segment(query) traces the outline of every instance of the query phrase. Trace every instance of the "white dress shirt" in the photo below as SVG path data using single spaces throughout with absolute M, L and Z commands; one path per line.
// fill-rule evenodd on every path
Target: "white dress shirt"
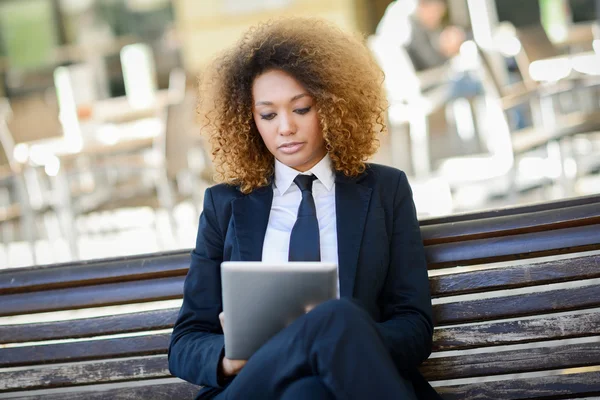
M 275 159 L 275 176 L 273 188 L 273 200 L 263 246 L 262 261 L 267 262 L 287 262 L 288 258 L 290 238 L 292 229 L 296 221 L 298 210 L 302 197 L 301 191 L 293 180 L 300 173 Z M 338 264 L 338 249 L 335 200 L 335 176 L 330 158 L 327 154 L 321 161 L 308 171 L 302 173 L 310 176 L 314 174 L 317 178 L 313 183 L 312 191 L 315 202 L 320 235 L 320 243 L 321 261 Z

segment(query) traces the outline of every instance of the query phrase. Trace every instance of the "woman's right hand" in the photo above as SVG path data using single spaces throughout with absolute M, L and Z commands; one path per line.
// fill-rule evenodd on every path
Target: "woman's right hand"
M 229 377 L 237 375 L 245 365 L 247 362 L 247 360 L 232 360 L 224 357 L 221 362 L 221 370 L 224 377 Z M 224 314 L 222 311 L 219 315 L 219 319 L 223 330 L 224 330 Z

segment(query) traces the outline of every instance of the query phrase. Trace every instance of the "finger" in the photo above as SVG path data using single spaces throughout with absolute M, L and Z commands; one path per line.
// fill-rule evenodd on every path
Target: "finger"
M 246 365 L 247 361 L 245 360 L 238 360 L 238 361 L 235 365 L 236 374 L 237 372 L 238 374 L 245 365 Z
M 219 314 L 219 318 L 222 329 L 224 329 L 224 313 L 222 312 Z
M 225 357 L 223 358 L 229 361 L 228 362 L 232 363 L 233 364 L 245 363 L 244 364 L 248 361 L 247 360 L 237 359 L 229 359 Z
M 306 314 L 307 313 L 308 313 L 313 310 L 316 305 L 317 304 L 308 304 L 310 305 L 306 305 L 304 309 Z

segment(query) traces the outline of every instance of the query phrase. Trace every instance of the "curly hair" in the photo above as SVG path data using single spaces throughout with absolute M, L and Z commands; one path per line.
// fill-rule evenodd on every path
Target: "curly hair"
M 387 105 L 383 88 L 383 73 L 364 43 L 364 39 L 350 35 L 331 24 L 320 19 L 306 18 L 283 18 L 258 25 L 247 31 L 237 45 L 218 56 L 200 78 L 198 111 L 202 120 L 202 130 L 210 139 L 217 181 L 238 186 L 243 193 L 248 193 L 257 188 L 268 185 L 274 170 L 274 158 L 263 142 L 253 119 L 252 110 L 252 85 L 257 76 L 270 70 L 281 70 L 293 76 L 315 100 L 316 109 L 326 146 L 334 168 L 348 176 L 355 176 L 364 171 L 366 160 L 375 153 L 379 145 L 378 134 L 385 131 L 385 112 Z

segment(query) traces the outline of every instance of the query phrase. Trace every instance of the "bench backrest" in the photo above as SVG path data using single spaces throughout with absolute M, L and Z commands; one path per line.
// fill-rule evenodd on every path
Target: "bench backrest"
M 446 399 L 559 399 L 578 398 L 600 394 L 600 225 L 600 195 L 503 210 L 460 215 L 420 221 L 431 274 L 430 281 L 436 324 L 433 356 L 422 366 L 422 371 Z M 188 250 L 167 253 L 0 271 L 0 337 L 0 396 L 22 396 L 30 398 L 61 399 L 69 392 L 69 399 L 145 398 L 149 399 L 190 398 L 198 388 L 169 376 L 166 357 L 170 329 L 174 323 L 189 262 Z M 22 315 L 52 313 L 70 311 L 77 319 L 31 324 L 16 323 Z M 118 314 L 115 306 L 132 304 L 144 307 L 148 310 Z M 91 317 L 100 306 L 110 315 Z

